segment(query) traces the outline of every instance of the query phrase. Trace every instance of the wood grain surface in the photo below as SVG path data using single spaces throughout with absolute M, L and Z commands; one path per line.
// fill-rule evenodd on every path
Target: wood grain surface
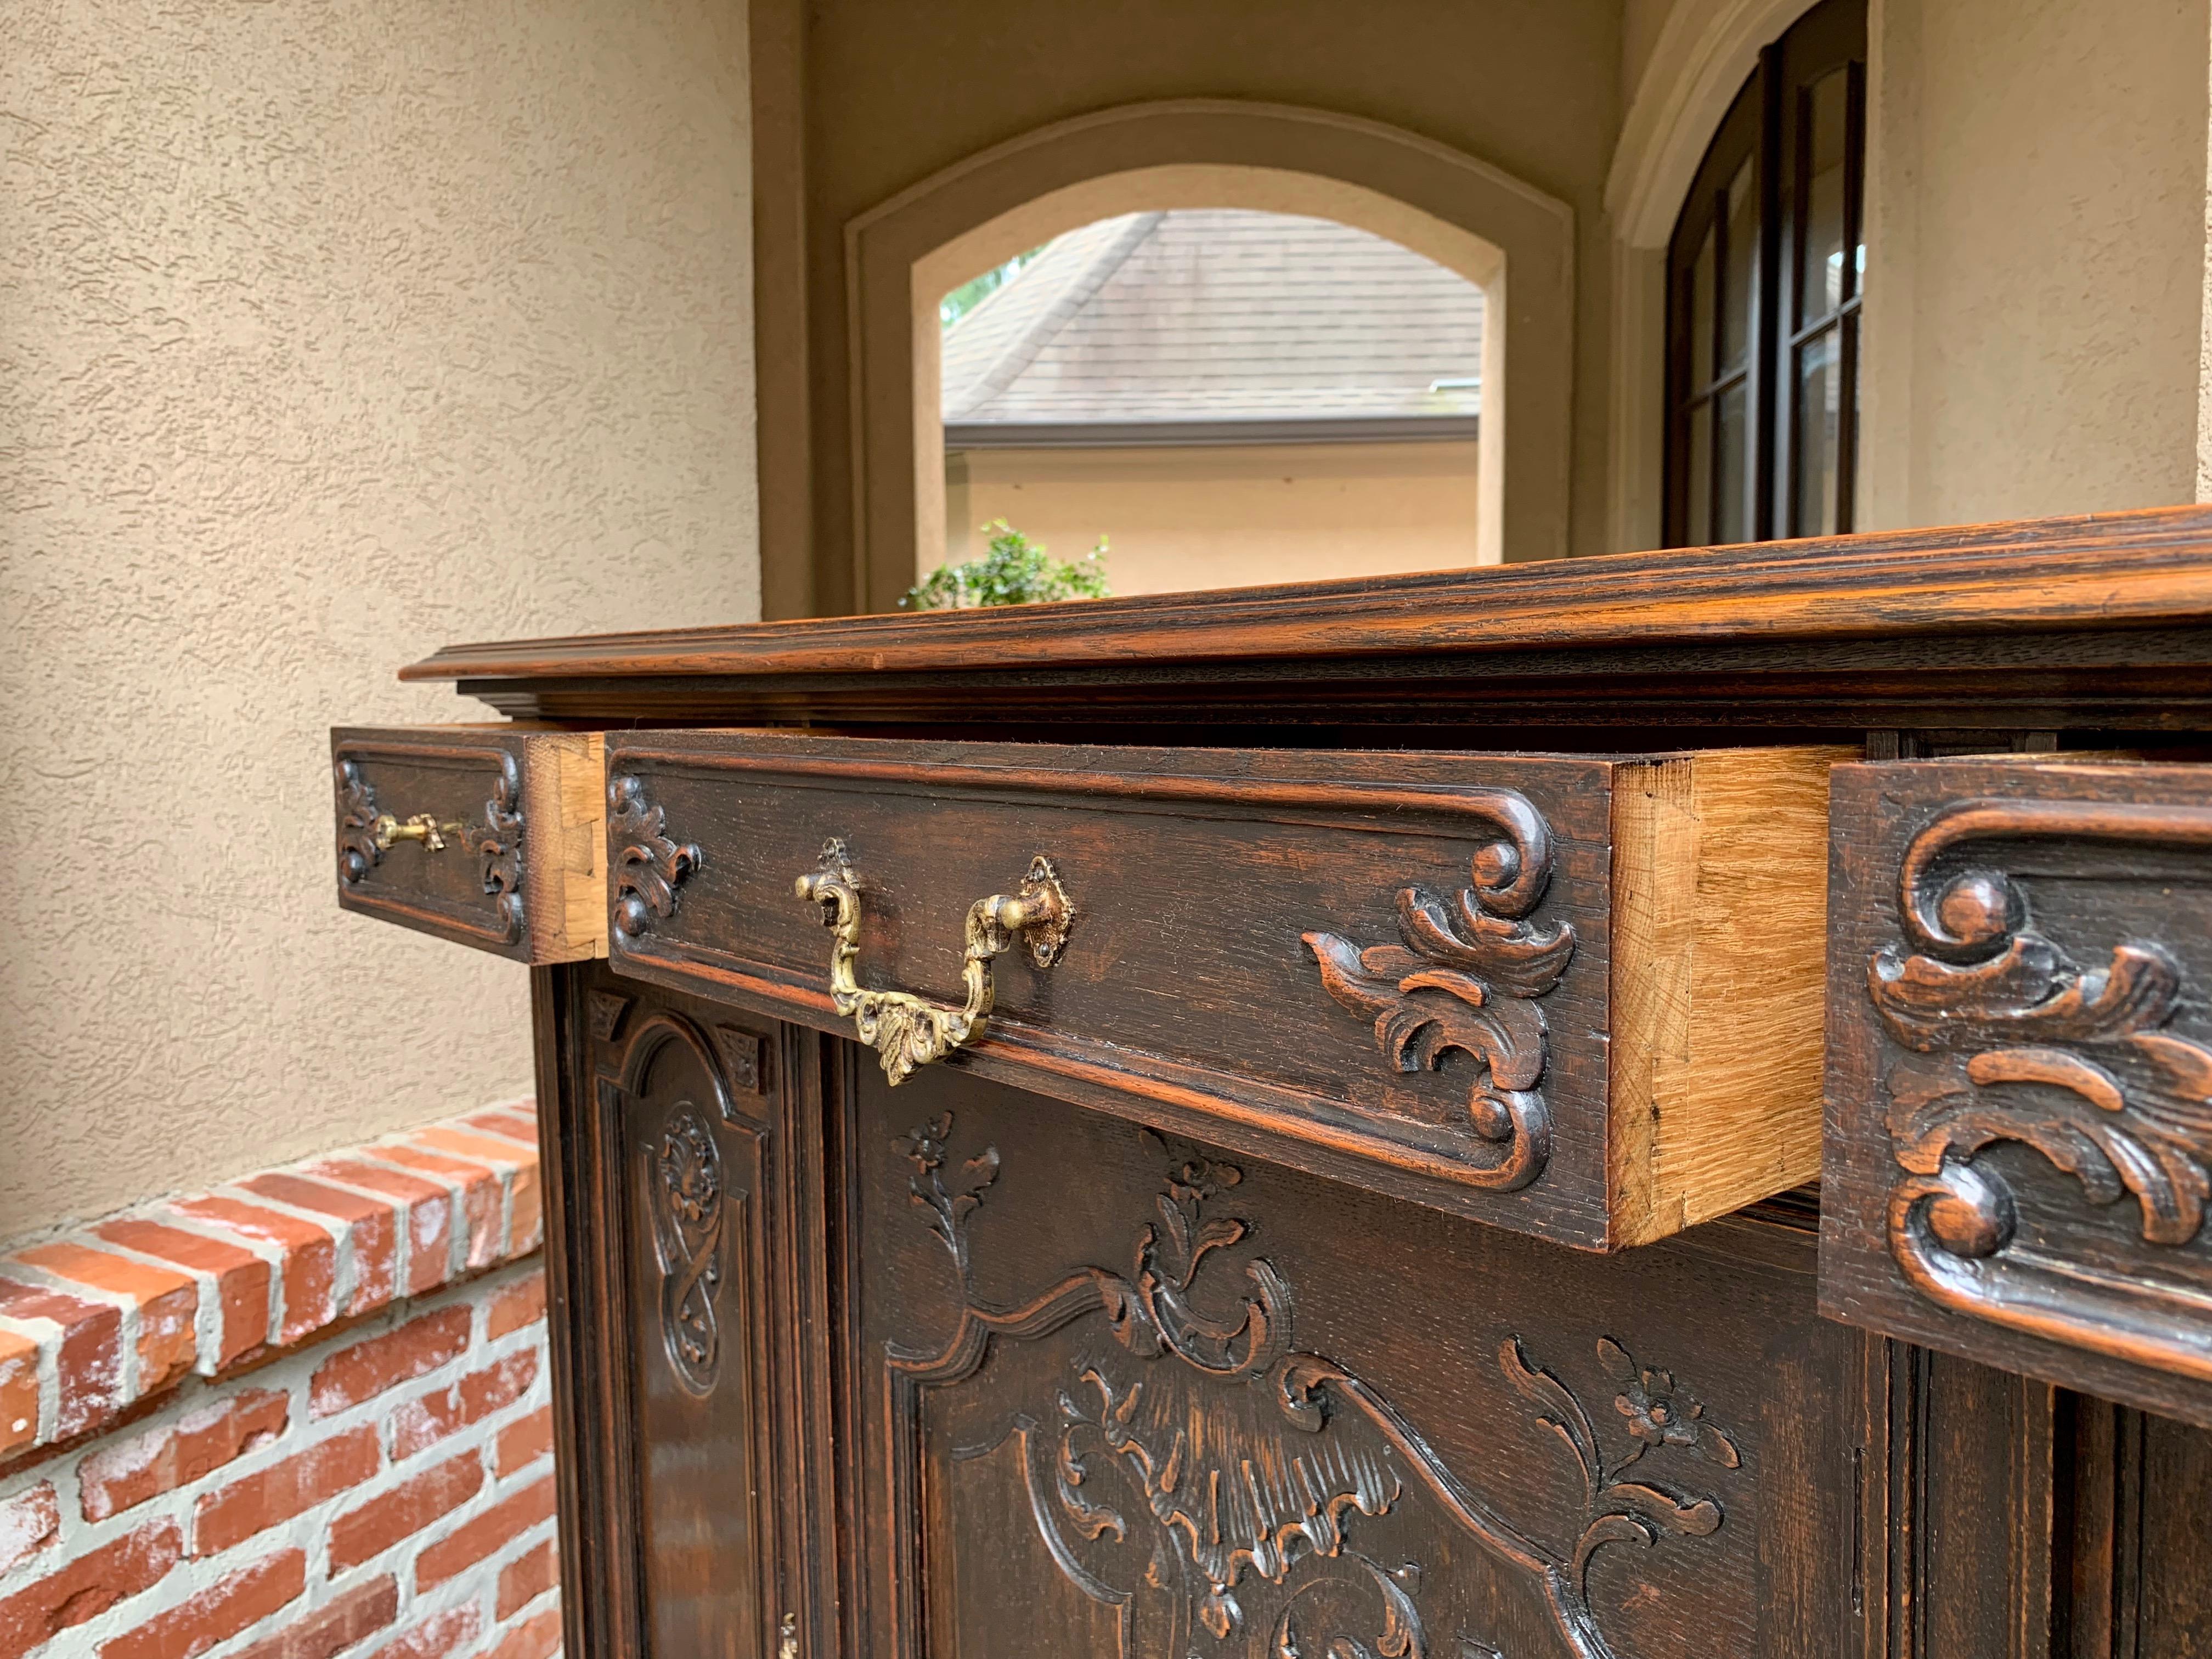
M 1705 751 L 1622 766 L 1613 788 L 1613 987 L 1610 1039 L 1615 1239 L 1621 1243 L 1645 1243 L 1815 1178 L 1819 1171 L 1828 772 L 1857 751 L 1820 747 Z

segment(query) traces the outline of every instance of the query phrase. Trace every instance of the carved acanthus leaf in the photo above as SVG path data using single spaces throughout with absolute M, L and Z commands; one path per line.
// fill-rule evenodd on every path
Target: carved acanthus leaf
M 356 761 L 343 759 L 334 763 L 334 775 L 338 807 L 337 854 L 341 880 L 349 885 L 360 882 L 380 863 L 383 854 L 376 833 L 379 809 L 373 787 L 362 775 Z
M 647 799 L 643 781 L 627 774 L 611 779 L 609 785 L 609 832 L 617 932 L 628 940 L 641 937 L 654 920 L 666 920 L 675 910 L 678 886 L 703 864 L 703 852 L 696 843 L 678 843 L 664 832 L 664 809 Z
M 480 860 L 483 891 L 498 897 L 498 908 L 510 939 L 520 938 L 524 923 L 523 864 L 524 818 L 520 805 L 521 785 L 517 762 L 514 755 L 502 752 L 493 795 L 484 806 L 485 824 L 475 841 Z
M 1900 860 L 1897 908 L 1905 939 L 1875 950 L 1868 960 L 1868 993 L 1889 1035 L 1902 1049 L 1884 1076 L 1894 1170 L 1887 1206 L 1887 1244 L 1908 1283 L 1941 1306 L 2085 1347 L 2156 1354 L 2162 1367 L 2212 1376 L 2200 1346 L 2177 1335 L 2150 1292 L 2139 1335 L 2075 1280 L 2051 1273 L 2025 1251 L 2008 1255 L 2019 1226 L 2009 1176 L 1978 1155 L 2003 1142 L 2031 1149 L 2100 1206 L 2134 1198 L 2141 1240 L 2165 1249 L 2188 1245 L 2201 1237 L 2212 1194 L 2212 1047 L 2172 1027 L 2197 1018 L 2179 960 L 2161 944 L 2138 937 L 2095 947 L 2087 969 L 2037 925 L 2027 891 L 2006 872 L 1959 862 L 1968 845 L 1984 856 L 2033 837 L 2059 837 L 2083 848 L 2105 840 L 2185 849 L 2212 846 L 2212 812 L 2194 807 L 2009 797 L 1946 803 L 1913 837 Z
M 1538 1000 L 1556 988 L 1572 958 L 1577 941 L 1571 924 L 1539 927 L 1525 919 L 1549 882 L 1549 830 L 1529 802 L 1509 793 L 1498 805 L 1513 839 L 1480 849 L 1473 861 L 1472 882 L 1451 904 L 1419 885 L 1399 890 L 1395 907 L 1402 944 L 1358 945 L 1340 934 L 1316 931 L 1301 936 L 1316 962 L 1323 988 L 1341 1006 L 1371 1021 L 1378 1048 L 1404 1074 L 1438 1069 L 1454 1050 L 1473 1056 L 1481 1072 L 1468 1091 L 1468 1121 L 1478 1140 L 1494 1149 L 1462 1172 L 1468 1183 L 1498 1191 L 1514 1191 L 1534 1180 L 1547 1165 L 1551 1150 L 1551 1119 L 1538 1088 L 1547 1063 L 1547 1033 Z

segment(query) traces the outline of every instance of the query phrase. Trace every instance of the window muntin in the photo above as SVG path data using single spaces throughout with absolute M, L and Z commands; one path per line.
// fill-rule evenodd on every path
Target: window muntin
M 1668 248 L 1666 544 L 1695 545 L 1844 532 L 1851 527 L 1857 446 L 1860 310 L 1863 273 L 1864 0 L 1825 0 L 1768 49 L 1723 121 L 1686 198 Z

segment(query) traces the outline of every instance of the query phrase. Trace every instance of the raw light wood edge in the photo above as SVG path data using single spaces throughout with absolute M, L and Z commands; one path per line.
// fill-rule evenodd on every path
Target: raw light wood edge
M 605 783 L 603 734 L 597 732 L 540 732 L 526 738 L 524 799 L 531 960 L 539 964 L 604 957 L 607 955 L 608 904 L 605 887 Z
M 1609 1167 L 1615 1245 L 1646 1243 L 1816 1177 L 1820 1168 L 1829 767 L 1862 756 L 1842 747 L 1778 747 L 1711 751 L 1620 765 L 1613 792 L 1613 911 Z

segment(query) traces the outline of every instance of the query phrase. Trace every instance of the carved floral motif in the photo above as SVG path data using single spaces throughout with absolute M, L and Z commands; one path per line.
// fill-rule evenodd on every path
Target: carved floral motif
M 664 809 L 647 801 L 641 779 L 628 775 L 614 777 L 609 783 L 609 827 L 616 931 L 627 941 L 641 937 L 654 920 L 665 920 L 674 913 L 679 884 L 703 864 L 703 851 L 695 843 L 678 843 L 664 833 Z
M 1510 838 L 1484 848 L 1473 860 L 1473 884 L 1450 904 L 1419 885 L 1401 890 L 1395 901 L 1402 945 L 1358 945 L 1333 933 L 1305 933 L 1326 989 L 1343 1007 L 1372 1020 L 1378 1048 L 1401 1073 L 1437 1069 L 1454 1049 L 1472 1056 L 1483 1069 L 1470 1090 L 1468 1110 L 1475 1135 L 1498 1149 L 1495 1159 L 1471 1177 L 1474 1184 L 1504 1192 L 1525 1187 L 1542 1172 L 1550 1155 L 1552 1122 L 1538 1086 L 1546 1064 L 1547 1034 L 1537 1000 L 1555 988 L 1573 955 L 1576 939 L 1569 923 L 1539 928 L 1524 919 L 1549 882 L 1550 853 L 1545 822 L 1522 798 L 1511 796 L 1521 810 L 1502 818 Z
M 948 1112 L 927 1121 L 895 1143 L 916 1171 L 908 1180 L 911 1200 L 927 1212 L 928 1224 L 951 1251 L 965 1285 L 970 1278 L 967 1221 L 998 1176 L 1000 1158 L 995 1146 L 987 1146 L 982 1152 L 964 1161 L 963 1168 L 968 1180 L 959 1191 L 948 1191 L 942 1173 L 952 1119 Z
M 721 1285 L 724 1193 L 720 1149 L 690 1103 L 679 1103 L 664 1131 L 657 1158 L 651 1157 L 652 1208 L 654 1247 L 660 1275 L 660 1322 L 665 1353 L 678 1380 L 688 1391 L 702 1396 L 714 1387 L 720 1357 L 716 1304 Z
M 1348 1369 L 1293 1344 L 1291 1290 L 1268 1260 L 1249 1253 L 1249 1223 L 1214 1212 L 1243 1177 L 1232 1164 L 1173 1159 L 1152 1222 L 1139 1231 L 1128 1273 L 1088 1267 L 1024 1307 L 1004 1310 L 967 1299 L 958 1329 L 939 1353 L 890 1352 L 895 1397 L 915 1422 L 919 1389 L 953 1387 L 977 1372 L 994 1341 L 1036 1341 L 1093 1316 L 1103 1316 L 1097 1340 L 1080 1340 L 1049 1406 L 1013 1413 L 1005 1436 L 1020 1442 L 1034 1524 L 1060 1571 L 1092 1599 L 1122 1609 L 1125 1652 L 1267 1654 L 1269 1659 L 1495 1659 L 1500 1650 L 1465 1631 L 1430 1628 L 1447 1588 L 1378 1530 L 1410 1504 L 1442 1516 L 1507 1571 L 1523 1575 L 1577 1659 L 1613 1659 L 1589 1591 L 1591 1561 L 1609 1544 L 1710 1536 L 1724 1520 L 1717 1498 L 1675 1489 L 1646 1459 L 1739 1468 L 1736 1443 L 1666 1370 L 1640 1366 L 1620 1342 L 1600 1339 L 1595 1354 L 1613 1379 L 1619 1451 L 1607 1453 L 1599 1426 L 1568 1386 L 1508 1337 L 1498 1352 L 1504 1379 L 1567 1445 L 1583 1474 L 1583 1500 L 1571 1547 L 1539 1543 L 1449 1468 L 1382 1397 Z M 939 1117 L 899 1143 L 916 1168 L 913 1194 L 967 1274 L 963 1224 L 1000 1166 L 990 1152 L 986 1178 L 965 1195 L 939 1187 L 951 1121 Z M 1133 1624 L 1158 1623 L 1138 1641 Z

